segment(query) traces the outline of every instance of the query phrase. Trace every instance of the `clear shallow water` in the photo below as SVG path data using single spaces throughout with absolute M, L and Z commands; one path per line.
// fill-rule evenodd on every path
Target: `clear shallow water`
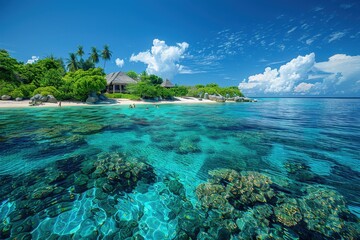
M 51 108 L 0 109 L 0 166 L 1 196 L 0 213 L 2 234 L 0 238 L 30 236 L 34 239 L 45 239 L 50 236 L 55 239 L 61 236 L 74 239 L 104 237 L 119 239 L 135 236 L 147 239 L 180 239 L 184 236 L 201 239 L 221 239 L 284 235 L 294 239 L 311 237 L 334 238 L 356 235 L 358 217 L 360 213 L 360 99 L 261 99 L 258 103 L 240 104 L 162 105 L 158 108 L 142 106 L 132 109 L 122 106 L 110 106 Z M 220 168 L 232 169 L 241 174 L 235 180 L 224 177 L 225 171 L 211 176 L 208 172 Z M 325 209 L 319 212 L 306 203 L 310 200 L 329 209 L 345 207 L 342 212 L 327 213 Z M 248 175 L 260 180 L 264 176 L 272 181 L 270 188 L 275 196 L 267 192 L 267 183 L 262 183 L 261 188 Z M 252 185 L 248 190 L 240 189 L 241 194 L 235 194 L 230 186 L 238 186 L 240 181 Z M 291 206 L 295 213 L 298 208 L 299 219 L 288 216 L 286 212 Z M 203 183 L 208 183 L 206 191 L 199 190 Z M 258 200 L 240 201 L 241 196 Z M 318 218 L 308 217 L 309 213 L 322 216 Z M 256 216 L 269 219 L 265 224 Z M 219 185 L 223 187 L 212 192 Z M 216 207 L 210 205 L 215 202 Z

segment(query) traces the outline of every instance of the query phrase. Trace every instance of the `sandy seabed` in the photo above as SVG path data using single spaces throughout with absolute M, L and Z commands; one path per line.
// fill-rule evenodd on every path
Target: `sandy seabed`
M 137 101 L 125 99 L 113 99 L 113 102 L 100 103 L 96 104 L 88 104 L 84 102 L 68 101 L 61 101 L 61 107 L 76 106 L 94 106 L 115 105 L 128 106 L 132 104 L 138 105 L 141 104 L 146 104 L 150 105 L 159 104 L 191 104 L 212 103 L 216 103 L 215 101 L 207 100 L 206 99 L 200 100 L 196 98 L 182 98 L 178 97 L 174 99 L 176 100 L 168 101 L 149 102 L 147 101 Z M 17 101 L 7 100 L 0 100 L 0 108 L 17 108 L 30 107 L 34 108 L 41 107 L 59 107 L 59 103 L 44 103 L 40 105 L 34 106 L 29 105 L 30 100 Z

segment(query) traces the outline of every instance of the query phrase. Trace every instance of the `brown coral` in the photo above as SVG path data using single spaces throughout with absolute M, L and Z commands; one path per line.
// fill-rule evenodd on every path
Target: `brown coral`
M 278 221 L 289 227 L 294 226 L 303 219 L 298 205 L 296 199 L 285 199 L 287 200 L 283 203 L 277 206 L 274 210 L 277 221 Z

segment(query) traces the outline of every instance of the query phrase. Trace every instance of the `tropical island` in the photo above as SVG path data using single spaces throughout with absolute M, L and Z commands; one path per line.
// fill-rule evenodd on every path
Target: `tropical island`
M 88 58 L 84 59 L 85 53 L 82 46 L 78 46 L 76 53 L 70 53 L 69 58 L 65 61 L 52 55 L 31 63 L 26 63 L 20 62 L 14 58 L 5 50 L 0 50 L 0 94 L 1 100 L 10 100 L 21 101 L 25 99 L 31 99 L 30 105 L 38 105 L 44 102 L 56 103 L 59 101 L 78 101 L 92 104 L 109 100 L 110 99 L 125 99 L 135 101 L 157 101 L 166 100 L 171 101 L 178 97 L 197 98 L 197 102 L 201 102 L 203 99 L 218 102 L 232 101 L 239 102 L 253 101 L 244 97 L 239 88 L 235 86 L 229 87 L 221 87 L 217 84 L 213 83 L 205 85 L 186 86 L 174 84 L 168 79 L 164 80 L 160 77 L 153 74 L 149 74 L 145 71 L 139 74 L 134 71 L 122 72 L 117 72 L 106 75 L 104 71 L 106 65 L 106 61 L 110 60 L 112 54 L 107 44 L 101 52 L 95 47 L 92 48 Z M 101 57 L 104 61 L 103 68 L 97 66 Z

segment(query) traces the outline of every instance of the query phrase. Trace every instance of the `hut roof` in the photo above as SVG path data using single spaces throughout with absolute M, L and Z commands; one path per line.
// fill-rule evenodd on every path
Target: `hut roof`
M 107 85 L 114 84 L 112 85 L 116 84 L 121 85 L 119 84 L 123 84 L 138 83 L 135 80 L 130 77 L 125 74 L 127 73 L 121 72 L 114 72 L 107 75 L 106 76 Z
M 174 84 L 170 82 L 171 81 L 167 79 L 160 85 L 163 87 L 170 87 L 168 88 L 172 87 L 176 87 L 175 86 Z

